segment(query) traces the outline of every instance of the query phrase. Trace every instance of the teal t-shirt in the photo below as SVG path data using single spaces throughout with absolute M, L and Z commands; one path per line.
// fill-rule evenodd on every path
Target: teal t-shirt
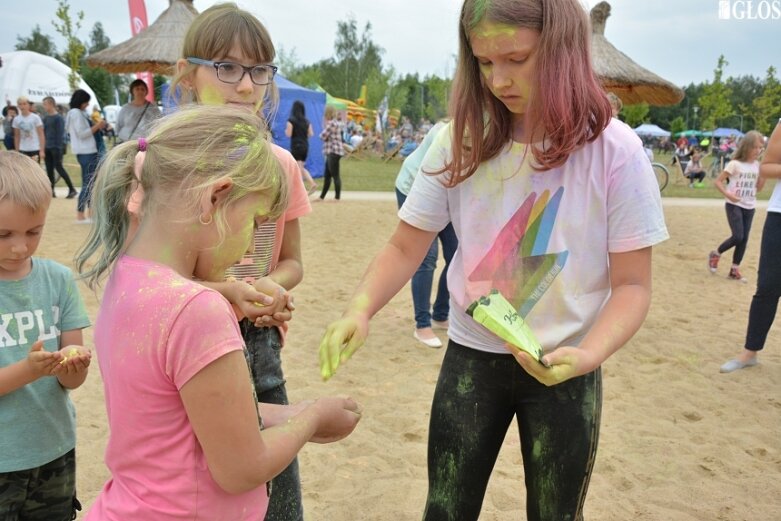
M 0 366 L 7 366 L 26 358 L 33 343 L 42 338 L 47 351 L 59 351 L 60 332 L 88 327 L 90 323 L 72 273 L 67 267 L 47 259 L 33 258 L 31 272 L 23 279 L 14 281 L 0 280 Z M 8 472 L 38 467 L 63 455 L 75 447 L 75 411 L 66 391 L 54 376 L 45 376 L 0 398 L 0 472 Z

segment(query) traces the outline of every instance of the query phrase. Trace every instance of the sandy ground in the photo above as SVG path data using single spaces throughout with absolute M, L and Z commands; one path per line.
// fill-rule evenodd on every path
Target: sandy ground
M 722 205 L 686 206 L 668 204 L 665 209 L 672 238 L 654 251 L 654 304 L 642 331 L 604 365 L 604 405 L 600 446 L 586 506 L 586 517 L 593 520 L 728 521 L 781 520 L 781 380 L 780 327 L 772 331 L 760 366 L 729 375 L 718 374 L 718 366 L 740 349 L 744 337 L 748 308 L 754 288 L 764 210 L 758 210 L 743 269 L 750 281 L 747 285 L 725 279 L 725 269 L 713 277 L 705 268 L 706 254 L 728 235 Z M 295 290 L 297 307 L 284 356 L 289 392 L 294 400 L 347 392 L 363 403 L 366 413 L 356 432 L 341 444 L 305 447 L 300 456 L 306 511 L 309 520 L 420 520 L 426 492 L 426 443 L 430 402 L 444 350 L 427 349 L 412 338 L 413 325 L 409 289 L 405 289 L 374 319 L 368 343 L 329 383 L 320 382 L 316 346 L 327 322 L 337 318 L 364 268 L 395 227 L 395 204 L 387 200 L 363 201 L 317 204 L 312 215 L 302 221 L 306 280 Z M 81 500 L 89 507 L 108 476 L 102 457 L 108 436 L 100 375 L 95 363 L 85 385 L 72 394 L 78 413 L 78 483 Z M 523 478 L 517 429 L 510 427 L 484 502 L 482 521 L 525 519 Z M 75 202 L 55 199 L 39 254 L 68 264 L 87 229 L 73 223 Z M 94 319 L 99 299 L 84 287 L 83 296 Z

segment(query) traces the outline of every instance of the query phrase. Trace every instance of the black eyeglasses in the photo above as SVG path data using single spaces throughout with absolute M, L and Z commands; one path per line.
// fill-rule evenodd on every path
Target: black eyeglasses
M 240 83 L 245 74 L 249 73 L 251 81 L 256 85 L 267 85 L 271 83 L 279 67 L 269 64 L 254 65 L 249 67 L 232 62 L 217 62 L 188 56 L 187 61 L 192 64 L 210 66 L 215 68 L 218 79 L 224 83 L 233 84 Z

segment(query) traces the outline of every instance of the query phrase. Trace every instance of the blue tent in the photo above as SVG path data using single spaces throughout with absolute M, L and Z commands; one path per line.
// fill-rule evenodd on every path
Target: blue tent
M 314 135 L 309 141 L 309 150 L 306 167 L 313 177 L 322 177 L 324 170 L 324 159 L 322 155 L 322 143 L 319 136 L 321 132 L 326 100 L 326 93 L 304 88 L 290 81 L 278 74 L 274 80 L 280 93 L 279 105 L 271 125 L 272 136 L 275 143 L 288 150 L 290 149 L 289 138 L 285 136 L 285 128 L 293 102 L 300 99 L 304 104 L 307 119 L 312 123 Z M 176 109 L 175 100 L 168 93 L 169 84 L 163 84 L 161 92 L 161 98 L 164 113 L 168 114 Z
M 710 133 L 706 133 L 706 135 L 710 135 L 717 138 L 728 137 L 732 136 L 735 137 L 740 137 L 744 136 L 744 133 L 737 129 L 731 128 L 718 128 Z
M 322 177 L 324 170 L 324 159 L 322 153 L 322 143 L 319 137 L 322 128 L 326 99 L 325 93 L 312 90 L 302 87 L 290 81 L 278 74 L 274 77 L 280 96 L 278 108 L 271 123 L 272 136 L 275 143 L 288 150 L 290 149 L 290 140 L 285 134 L 286 125 L 293 102 L 299 100 L 303 102 L 307 118 L 310 122 L 315 135 L 309 140 L 309 151 L 305 167 L 313 177 Z

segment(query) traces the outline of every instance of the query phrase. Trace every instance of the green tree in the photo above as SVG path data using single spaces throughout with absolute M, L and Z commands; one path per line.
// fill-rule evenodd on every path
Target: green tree
M 52 21 L 56 31 L 66 39 L 66 48 L 63 54 L 66 59 L 66 64 L 70 65 L 71 71 L 68 79 L 70 88 L 74 90 L 78 88 L 80 78 L 79 73 L 81 66 L 81 61 L 86 49 L 85 45 L 79 39 L 76 35 L 80 28 L 84 18 L 84 12 L 80 11 L 71 17 L 70 8 L 67 0 L 58 0 L 58 7 L 55 14 L 58 21 Z
M 742 105 L 741 110 L 749 117 L 753 119 L 755 129 L 766 135 L 770 133 L 775 126 L 781 114 L 781 84 L 776 76 L 776 69 L 772 66 L 767 69 L 766 77 L 763 83 L 762 94 L 753 99 L 750 105 Z
M 88 50 L 87 48 L 88 54 L 94 54 L 111 46 L 110 40 L 105 32 L 101 22 L 96 22 L 93 27 L 92 31 L 90 33 L 90 40 Z
M 678 116 L 672 120 L 669 125 L 669 129 L 672 135 L 674 136 L 678 133 L 688 129 L 686 127 L 686 122 L 682 116 Z
M 43 34 L 39 25 L 36 24 L 30 36 L 26 38 L 17 35 L 17 42 L 15 46 L 15 50 L 26 50 L 35 52 L 52 57 L 56 57 L 56 48 L 54 43 L 50 36 Z
M 337 22 L 337 33 L 334 47 L 335 59 L 321 62 L 328 73 L 321 76 L 328 79 L 329 87 L 325 87 L 332 94 L 349 99 L 356 99 L 360 94 L 361 87 L 373 70 L 382 71 L 382 56 L 384 50 L 373 42 L 371 32 L 371 23 L 367 22 L 360 37 L 358 33 L 357 22 L 354 17 L 348 16 L 347 20 Z
M 631 105 L 625 105 L 620 113 L 624 116 L 624 120 L 626 124 L 633 128 L 638 126 L 647 121 L 649 110 L 649 105 L 643 101 L 643 103 Z
M 733 91 L 722 80 L 724 69 L 728 64 L 724 56 L 720 55 L 718 60 L 716 69 L 714 69 L 714 78 L 712 82 L 704 85 L 702 94 L 699 99 L 699 105 L 702 118 L 701 128 L 708 129 L 714 129 L 724 119 L 730 116 L 735 112 L 730 100 Z

